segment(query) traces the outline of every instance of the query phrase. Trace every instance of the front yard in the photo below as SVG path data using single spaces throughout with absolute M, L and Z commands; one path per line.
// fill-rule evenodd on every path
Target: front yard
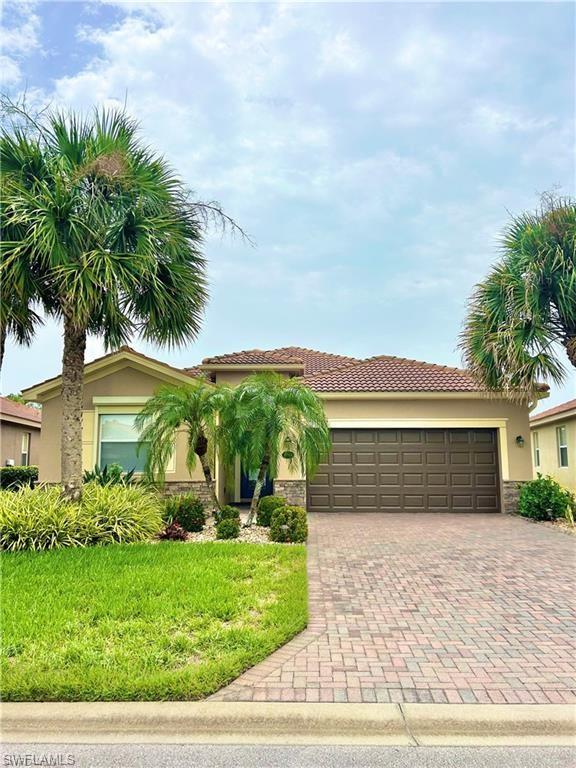
M 307 620 L 306 547 L 238 543 L 183 544 L 166 542 L 3 554 L 2 595 L 3 631 L 2 654 L 2 690 L 4 701 L 199 699 L 214 692 L 276 649 L 305 627 Z

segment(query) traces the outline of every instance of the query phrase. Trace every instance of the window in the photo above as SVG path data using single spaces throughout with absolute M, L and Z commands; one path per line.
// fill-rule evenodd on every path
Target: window
M 138 472 L 143 472 L 147 456 L 147 446 L 139 442 L 138 433 L 134 425 L 136 414 L 101 414 L 100 419 L 100 426 L 99 465 L 103 466 L 115 463 L 121 465 L 126 472 L 134 469 Z
M 539 440 L 539 436 L 538 432 L 533 432 L 533 443 L 534 465 L 536 467 L 540 467 L 540 453 Z
M 30 445 L 31 433 L 29 432 L 22 433 L 21 448 L 21 453 L 20 466 L 29 466 L 29 461 Z
M 567 432 L 567 427 L 564 425 L 556 428 L 557 445 L 558 453 L 558 463 L 559 467 L 568 467 L 568 455 Z

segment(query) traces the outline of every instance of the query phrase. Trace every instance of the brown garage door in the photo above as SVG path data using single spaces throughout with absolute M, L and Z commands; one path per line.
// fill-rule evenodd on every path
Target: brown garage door
M 496 430 L 486 429 L 336 429 L 332 431 L 333 449 L 328 463 L 320 466 L 316 475 L 308 484 L 308 506 L 310 511 L 325 512 L 352 511 L 382 511 L 499 512 L 499 486 Z

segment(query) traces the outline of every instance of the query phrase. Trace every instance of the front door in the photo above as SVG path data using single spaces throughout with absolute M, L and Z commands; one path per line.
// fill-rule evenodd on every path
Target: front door
M 242 501 L 250 501 L 252 498 L 258 474 L 258 471 L 250 473 L 246 472 L 243 467 L 241 470 L 240 495 Z M 261 493 L 261 497 L 273 494 L 273 484 L 270 478 L 266 477 Z

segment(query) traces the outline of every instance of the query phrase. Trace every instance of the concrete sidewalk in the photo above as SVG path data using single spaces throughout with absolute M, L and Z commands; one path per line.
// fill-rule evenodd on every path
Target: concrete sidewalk
M 82 702 L 78 703 L 6 703 L 1 705 L 2 735 L 4 743 L 137 743 L 348 744 L 419 746 L 432 745 L 501 745 L 576 746 L 576 708 L 571 705 L 477 705 L 393 704 L 332 704 L 221 702 Z

